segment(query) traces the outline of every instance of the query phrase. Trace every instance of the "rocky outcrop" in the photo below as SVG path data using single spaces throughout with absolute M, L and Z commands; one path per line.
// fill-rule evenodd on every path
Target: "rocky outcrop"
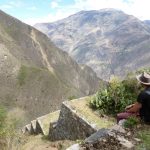
M 50 39 L 60 48 L 69 53 L 78 63 L 85 64 L 89 66 L 94 69 L 98 76 L 108 81 L 111 75 L 116 75 L 122 78 L 129 72 L 144 67 L 149 67 L 150 63 L 149 61 L 150 57 L 149 47 L 150 37 L 150 27 L 143 22 L 134 17 L 135 16 L 128 15 L 121 11 L 113 9 L 101 9 L 103 10 L 82 11 L 66 18 L 52 23 L 35 24 L 35 27 L 41 31 L 47 34 Z

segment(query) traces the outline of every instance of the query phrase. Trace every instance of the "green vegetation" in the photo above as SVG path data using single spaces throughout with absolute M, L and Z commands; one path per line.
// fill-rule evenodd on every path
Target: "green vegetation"
M 3 138 L 3 137 L 5 134 L 5 129 L 4 131 L 5 127 L 6 113 L 5 109 L 1 106 L 0 107 L 0 147 L 4 147 L 5 146 L 5 142 Z
M 30 67 L 28 66 L 22 65 L 20 68 L 18 75 L 18 79 L 19 83 L 20 86 L 24 85 L 26 80 L 27 80 L 28 76 L 33 74 L 34 75 L 38 73 L 43 70 L 44 71 L 45 71 L 43 67 L 43 69 L 34 67 Z
M 77 97 L 73 95 L 74 96 L 70 96 L 69 95 L 68 100 L 72 100 L 77 98 Z
M 142 143 L 137 146 L 137 150 L 149 150 L 150 146 L 150 129 L 148 130 L 144 130 L 146 129 L 143 130 L 139 132 L 138 131 L 137 137 L 142 140 Z
M 138 118 L 137 118 L 133 116 L 132 116 L 128 118 L 127 119 L 124 123 L 124 127 L 127 128 L 133 128 L 137 125 L 139 121 Z
M 19 121 L 14 115 L 10 115 L 3 106 L 0 106 L 0 148 L 1 150 L 12 149 L 16 146 L 16 142 L 17 144 L 20 137 L 20 134 L 18 133 L 16 129 L 17 129 L 17 124 L 18 126 Z
M 103 117 L 100 118 L 99 114 L 95 111 L 92 110 L 89 106 L 89 101 L 91 98 L 92 97 L 88 97 L 81 99 L 77 99 L 70 101 L 68 101 L 68 103 L 75 111 L 76 109 L 76 113 L 80 116 L 81 116 L 86 119 L 89 123 L 95 124 L 95 127 L 98 129 L 104 128 L 108 128 L 115 124 L 114 118 L 110 117 L 103 118 Z
M 27 67 L 23 65 L 20 67 L 20 68 L 18 76 L 19 85 L 21 86 L 25 84 L 25 80 L 27 77 Z
M 134 78 L 128 78 L 122 81 L 121 81 L 117 78 L 114 77 L 110 82 L 106 89 L 102 89 L 97 92 L 96 95 L 91 98 L 90 105 L 92 108 L 97 109 L 102 113 L 105 114 L 109 114 L 114 115 L 118 113 L 119 112 L 124 111 L 124 109 L 126 106 L 131 104 L 136 101 L 137 96 L 141 88 L 137 83 L 137 80 Z

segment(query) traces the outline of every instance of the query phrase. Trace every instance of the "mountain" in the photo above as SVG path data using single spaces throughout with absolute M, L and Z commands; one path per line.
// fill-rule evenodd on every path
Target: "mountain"
M 150 26 L 150 20 L 144 20 L 144 24 L 145 23 Z
M 61 102 L 70 97 L 78 97 L 92 94 L 98 89 L 99 83 L 99 79 L 96 74 L 92 69 L 86 66 L 80 66 L 65 52 L 56 47 L 45 34 L 44 34 L 32 27 L 23 23 L 20 21 L 0 11 L 0 103 L 6 106 L 10 110 L 14 108 L 18 110 L 17 114 L 25 114 L 28 121 L 38 116 L 45 114 L 54 110 L 59 109 Z
M 35 25 L 36 28 L 43 32 L 47 34 L 50 39 L 60 48 L 69 53 L 77 62 L 81 64 L 85 64 L 91 67 L 96 72 L 98 76 L 104 79 L 109 80 L 111 75 L 116 75 L 122 78 L 129 72 L 144 67 L 149 67 L 150 63 L 150 28 L 143 22 L 134 17 L 135 16 L 128 15 L 121 11 L 113 9 L 101 9 L 103 10 L 82 11 L 66 18 L 52 23 L 40 23 Z

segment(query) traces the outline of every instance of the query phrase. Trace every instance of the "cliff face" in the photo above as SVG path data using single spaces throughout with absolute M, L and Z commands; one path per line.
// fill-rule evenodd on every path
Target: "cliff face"
M 36 117 L 51 111 L 58 109 L 62 101 L 67 98 L 71 96 L 77 97 L 94 93 L 97 89 L 99 85 L 99 80 L 96 75 L 92 70 L 87 67 L 80 67 L 74 60 L 69 57 L 67 53 L 57 48 L 50 40 L 47 36 L 32 27 L 25 24 L 1 11 L 0 12 L 0 76 L 0 102 L 9 108 L 18 107 L 22 109 L 30 120 Z
M 121 11 L 116 10 L 112 9 L 104 9 L 97 11 L 82 11 L 69 17 L 59 21 L 52 23 L 36 24 L 35 27 L 41 31 L 47 34 L 52 41 L 60 48 L 69 53 L 77 62 L 82 64 L 86 64 L 91 67 L 95 70 L 98 76 L 104 79 L 108 79 L 113 74 L 118 76 L 123 77 L 130 71 L 138 69 L 142 67 L 148 67 L 150 64 L 150 52 L 149 48 L 150 36 L 150 27 L 143 22 L 132 16 L 126 14 Z

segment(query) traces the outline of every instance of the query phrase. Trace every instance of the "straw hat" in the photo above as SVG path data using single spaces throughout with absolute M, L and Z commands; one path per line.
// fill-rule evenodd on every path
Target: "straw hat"
M 141 74 L 136 76 L 137 80 L 141 83 L 145 85 L 150 85 L 150 74 L 144 72 Z

